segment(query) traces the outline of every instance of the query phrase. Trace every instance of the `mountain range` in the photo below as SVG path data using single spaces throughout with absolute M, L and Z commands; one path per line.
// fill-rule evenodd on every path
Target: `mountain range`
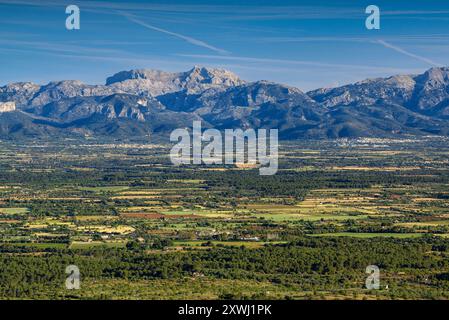
M 118 139 L 147 139 L 149 135 L 168 137 L 169 133 L 176 128 L 191 127 L 194 120 L 201 120 L 204 128 L 213 127 L 218 129 L 235 128 L 278 128 L 280 139 L 320 139 L 350 137 L 386 137 L 436 135 L 449 135 L 449 67 L 433 68 L 419 75 L 398 75 L 387 78 L 371 79 L 335 88 L 328 88 L 305 92 L 293 87 L 266 81 L 246 82 L 229 71 L 197 66 L 186 72 L 175 73 L 152 70 L 133 70 L 120 72 L 108 78 L 104 85 L 90 85 L 77 81 L 58 81 L 40 85 L 29 82 L 13 83 L 0 87 L 0 139 L 79 137 L 106 137 Z

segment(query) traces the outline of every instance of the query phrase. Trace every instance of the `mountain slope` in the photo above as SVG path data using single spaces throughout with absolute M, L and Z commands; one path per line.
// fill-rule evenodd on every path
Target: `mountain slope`
M 55 81 L 43 86 L 31 83 L 13 83 L 0 88 L 0 138 L 68 136 L 93 136 L 126 139 L 146 139 L 151 134 L 167 137 L 172 130 L 191 126 L 194 120 L 203 121 L 204 127 L 227 128 L 277 128 L 281 139 L 359 137 L 394 137 L 404 135 L 449 135 L 449 68 L 433 68 L 420 75 L 398 75 L 387 78 L 371 79 L 336 88 L 319 89 L 305 93 L 296 88 L 265 81 L 245 82 L 229 71 L 202 67 L 195 67 L 187 72 L 174 73 L 151 70 L 133 70 L 120 72 L 108 78 L 105 85 L 88 85 L 78 81 Z

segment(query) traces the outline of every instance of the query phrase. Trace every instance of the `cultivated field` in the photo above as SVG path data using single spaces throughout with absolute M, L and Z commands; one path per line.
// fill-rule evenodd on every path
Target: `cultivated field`
M 437 138 L 407 141 L 370 139 L 282 144 L 280 155 L 280 169 L 275 176 L 259 176 L 257 168 L 225 166 L 193 166 L 175 167 L 168 161 L 169 146 L 66 141 L 60 143 L 19 145 L 0 142 L 0 264 L 3 271 L 0 275 L 0 294 L 3 299 L 28 298 L 163 299 L 242 299 L 253 298 L 276 299 L 330 299 L 449 298 L 449 141 Z M 78 265 L 82 278 L 81 290 L 64 289 L 66 265 Z M 378 291 L 364 288 L 367 265 L 378 265 L 381 271 L 381 287 Z

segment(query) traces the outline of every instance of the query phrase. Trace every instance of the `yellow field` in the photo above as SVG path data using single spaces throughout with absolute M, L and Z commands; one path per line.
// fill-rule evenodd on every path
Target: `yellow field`
M 93 231 L 103 233 L 116 234 L 120 234 L 125 235 L 131 233 L 135 231 L 135 228 L 128 226 L 123 225 L 117 226 L 92 225 L 88 225 L 90 226 L 78 226 L 77 229 L 79 231 Z

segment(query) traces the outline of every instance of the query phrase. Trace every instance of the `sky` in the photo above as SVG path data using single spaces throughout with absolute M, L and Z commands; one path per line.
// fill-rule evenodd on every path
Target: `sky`
M 78 80 L 92 84 L 103 84 L 106 78 L 119 71 L 141 68 L 180 72 L 188 70 L 195 65 L 228 69 L 247 81 L 268 80 L 297 87 L 305 91 L 323 87 L 334 87 L 368 78 L 385 77 L 397 74 L 421 73 L 431 67 L 449 66 L 449 1 L 377 0 L 307 1 L 221 0 L 129 1 L 0 0 L 0 85 L 14 82 L 29 81 L 41 84 L 59 80 Z M 366 15 L 365 10 L 368 5 L 377 5 L 380 10 L 380 30 L 368 30 L 365 26 Z M 80 30 L 66 30 L 66 7 L 73 4 L 80 8 Z

